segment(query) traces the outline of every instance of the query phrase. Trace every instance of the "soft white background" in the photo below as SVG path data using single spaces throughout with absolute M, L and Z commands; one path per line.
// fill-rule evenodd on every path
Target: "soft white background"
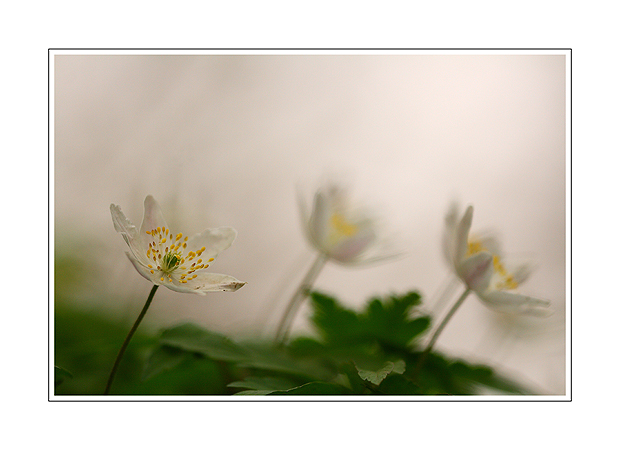
M 137 225 L 141 222 L 143 198 L 150 193 L 159 199 L 173 232 L 196 233 L 207 227 L 229 225 L 239 230 L 237 242 L 212 265 L 213 271 L 231 274 L 249 283 L 241 291 L 200 297 L 161 290 L 145 324 L 152 327 L 192 321 L 229 334 L 269 333 L 312 256 L 303 238 L 295 197 L 296 189 L 302 189 L 311 204 L 313 190 L 326 175 L 348 183 L 356 200 L 376 207 L 396 248 L 406 254 L 401 259 L 374 267 L 351 269 L 328 264 L 315 287 L 337 295 L 353 307 L 360 308 L 369 297 L 418 288 L 437 313 L 460 293 L 432 306 L 449 273 L 440 245 L 444 214 L 451 200 L 475 204 L 475 228 L 496 230 L 508 254 L 534 256 L 540 267 L 522 291 L 551 301 L 555 312 L 551 318 L 525 321 L 490 312 L 473 297 L 455 317 L 437 345 L 449 352 L 501 365 L 541 394 L 564 394 L 566 56 L 559 54 L 403 54 L 330 54 L 221 55 L 56 55 L 54 61 L 55 230 L 58 252 L 69 235 L 73 241 L 96 238 L 105 249 L 91 256 L 104 267 L 104 280 L 96 279 L 93 290 L 107 289 L 100 308 L 120 311 L 130 327 L 148 294 L 149 283 L 134 272 L 124 255 L 125 243 L 113 230 L 108 205 L 116 202 Z M 301 310 L 295 327 L 306 327 L 306 310 Z
M 515 4 L 483 1 L 471 3 L 404 4 L 387 1 L 382 8 L 360 8 L 358 4 L 316 2 L 314 9 L 277 2 L 261 3 L 182 5 L 173 10 L 137 3 L 86 4 L 75 2 L 57 2 L 33 8 L 29 3 L 6 5 L 7 23 L 1 32 L 5 40 L 5 163 L 2 167 L 6 211 L 15 213 L 19 221 L 8 220 L 2 226 L 4 236 L 14 236 L 16 226 L 22 239 L 7 239 L 3 269 L 14 278 L 5 287 L 4 309 L 8 324 L 0 330 L 6 346 L 4 359 L 16 370 L 2 371 L 1 380 L 7 388 L 5 406 L 11 410 L 3 440 L 37 447 L 60 441 L 64 448 L 97 448 L 146 446 L 197 445 L 257 446 L 266 443 L 277 449 L 295 442 L 300 449 L 328 443 L 371 446 L 390 444 L 413 444 L 449 448 L 470 440 L 480 447 L 537 448 L 584 446 L 608 447 L 613 440 L 614 416 L 606 411 L 618 401 L 615 350 L 618 304 L 614 297 L 618 247 L 615 199 L 618 189 L 616 139 L 618 91 L 615 52 L 616 17 L 608 2 L 596 1 L 570 8 L 563 2 L 540 1 Z M 47 403 L 48 282 L 32 264 L 33 253 L 24 251 L 25 236 L 30 237 L 35 252 L 50 244 L 43 225 L 48 222 L 47 168 L 47 104 L 46 63 L 41 54 L 49 47 L 184 47 L 196 45 L 212 47 L 434 47 L 571 47 L 573 51 L 574 128 L 573 139 L 573 233 L 572 294 L 574 304 L 571 377 L 572 403 L 304 403 Z M 32 269 L 16 271 L 17 266 Z

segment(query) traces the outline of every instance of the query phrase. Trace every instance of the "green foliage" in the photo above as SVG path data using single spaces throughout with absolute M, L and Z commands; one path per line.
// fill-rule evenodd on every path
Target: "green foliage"
M 421 299 L 416 292 L 371 299 L 359 312 L 346 308 L 334 298 L 314 291 L 310 297 L 313 314 L 311 319 L 316 331 L 315 336 L 299 336 L 286 345 L 277 345 L 272 342 L 236 340 L 192 324 L 182 324 L 165 329 L 156 337 L 139 329 L 131 343 L 120 366 L 112 391 L 114 395 L 262 395 L 316 396 L 467 395 L 480 393 L 482 388 L 502 394 L 527 393 L 523 388 L 487 367 L 450 358 L 436 352 L 429 353 L 422 365 L 418 365 L 423 349 L 418 341 L 429 331 L 431 319 L 420 311 Z M 117 352 L 130 326 L 91 312 L 84 312 L 69 308 L 66 303 L 58 303 L 55 313 L 55 363 L 59 366 L 55 371 L 56 395 L 100 395 Z
M 436 352 L 429 353 L 423 365 L 417 367 L 423 349 L 419 348 L 418 341 L 428 330 L 431 320 L 418 309 L 421 303 L 419 294 L 412 292 L 400 296 L 391 295 L 384 299 L 372 298 L 360 313 L 342 306 L 335 298 L 314 291 L 310 297 L 314 313 L 312 319 L 318 337 L 300 336 L 287 345 L 278 346 L 272 343 L 238 342 L 191 324 L 184 324 L 165 330 L 159 340 L 164 349 L 195 353 L 224 364 L 232 381 L 227 384 L 230 393 L 237 395 L 294 395 L 299 396 L 322 395 L 466 395 L 478 393 L 482 386 L 503 393 L 524 393 L 523 389 L 507 379 L 499 376 L 490 368 L 447 358 Z M 149 361 L 150 367 L 158 373 L 171 368 L 179 353 L 162 354 L 163 348 L 158 348 Z
M 72 377 L 63 376 L 60 384 L 58 376 L 59 372 L 55 369 L 55 396 L 79 396 L 102 395 L 109 374 L 120 347 L 132 323 L 119 323 L 118 319 L 106 316 L 97 311 L 80 310 L 72 306 L 70 302 L 57 302 L 54 313 L 54 364 L 71 373 Z M 149 354 L 159 347 L 157 336 L 148 335 L 145 328 L 139 328 L 132 340 L 119 367 L 111 393 L 115 395 L 220 395 L 229 394 L 226 384 L 231 381 L 219 363 L 197 354 L 181 351 L 177 352 L 184 357 L 176 361 L 176 366 L 159 356 L 159 362 L 152 364 L 148 363 Z
M 176 367 L 189 357 L 190 353 L 184 351 L 178 348 L 172 347 L 165 345 L 161 345 L 154 350 L 147 362 L 142 377 L 143 380 L 147 380 L 156 375 L 162 372 Z
M 235 395 L 291 395 L 306 396 L 319 395 L 323 396 L 328 395 L 346 395 L 351 393 L 351 391 L 344 387 L 335 383 L 317 382 L 311 382 L 285 390 L 249 390 L 239 392 Z
M 430 326 L 430 317 L 418 314 L 412 317 L 412 308 L 421 304 L 419 293 L 411 292 L 401 296 L 389 296 L 385 301 L 375 298 L 368 303 L 365 310 L 358 314 L 341 306 L 334 298 L 314 291 L 311 295 L 314 311 L 313 321 L 324 341 L 332 345 L 353 345 L 377 343 L 385 347 L 392 347 L 402 349 L 407 349 L 409 344 L 423 333 Z
M 358 374 L 361 379 L 369 382 L 375 385 L 380 385 L 385 378 L 392 373 L 399 374 L 403 374 L 405 371 L 405 361 L 400 360 L 395 363 L 389 361 L 380 369 L 376 371 L 368 370 L 358 369 Z

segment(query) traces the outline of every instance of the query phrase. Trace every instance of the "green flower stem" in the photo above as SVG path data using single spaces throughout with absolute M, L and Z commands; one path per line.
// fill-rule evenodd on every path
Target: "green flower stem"
M 144 306 L 140 314 L 136 320 L 133 326 L 129 332 L 122 345 L 117 356 L 112 369 L 110 373 L 104 393 L 104 395 L 108 395 L 117 370 L 120 362 L 129 343 L 147 311 L 159 286 L 158 285 L 154 285 Z
M 283 345 L 290 331 L 290 328 L 297 311 L 303 302 L 317 277 L 328 259 L 326 255 L 319 253 L 319 254 L 290 300 L 288 305 L 283 315 L 276 332 L 276 341 Z
M 437 328 L 428 344 L 420 358 L 416 367 L 415 375 L 418 374 L 423 364 L 438 338 L 448 322 L 452 317 L 470 293 L 472 291 L 468 288 L 467 288 L 452 307 L 443 320 Z

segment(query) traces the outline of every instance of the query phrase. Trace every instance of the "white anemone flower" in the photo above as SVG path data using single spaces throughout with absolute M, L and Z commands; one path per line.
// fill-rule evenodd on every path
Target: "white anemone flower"
M 361 208 L 357 208 L 352 205 L 347 191 L 337 184 L 327 183 L 316 191 L 312 210 L 309 215 L 304 199 L 299 195 L 299 203 L 305 235 L 312 246 L 328 259 L 346 265 L 356 265 L 369 263 L 385 259 L 395 255 L 385 254 L 386 242 L 380 239 L 378 235 L 378 224 L 375 218 L 367 211 Z
M 367 210 L 353 206 L 348 196 L 348 192 L 336 183 L 328 182 L 319 188 L 315 194 L 312 210 L 309 212 L 303 197 L 298 192 L 298 199 L 303 229 L 309 243 L 318 251 L 319 255 L 301 282 L 288 304 L 277 328 L 276 339 L 284 343 L 297 310 L 327 261 L 333 261 L 343 265 L 361 265 L 384 260 L 397 256 L 396 252 L 391 254 L 386 252 L 388 245 L 387 240 L 379 238 L 377 221 Z
M 533 269 L 533 263 L 525 262 L 514 264 L 504 261 L 497 241 L 493 236 L 480 237 L 470 236 L 470 231 L 473 215 L 473 207 L 469 206 L 459 221 L 457 208 L 454 204 L 446 217 L 446 232 L 444 238 L 444 248 L 446 255 L 459 277 L 470 290 L 474 291 L 485 305 L 497 311 L 512 313 L 520 313 L 538 315 L 547 315 L 550 302 L 528 296 L 517 293 L 517 289 L 529 276 Z
M 231 276 L 205 272 L 221 252 L 231 246 L 238 233 L 233 228 L 225 227 L 209 229 L 190 238 L 184 237 L 182 233 L 174 234 L 167 226 L 159 205 L 150 194 L 144 201 L 144 217 L 139 231 L 123 213 L 118 205 L 111 204 L 110 208 L 115 230 L 123 236 L 130 249 L 126 254 L 133 265 L 142 276 L 156 285 L 161 285 L 178 292 L 205 295 L 209 292 L 224 291 L 235 291 L 247 284 Z

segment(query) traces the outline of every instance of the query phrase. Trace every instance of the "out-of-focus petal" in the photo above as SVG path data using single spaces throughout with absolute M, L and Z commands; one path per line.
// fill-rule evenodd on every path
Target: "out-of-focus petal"
M 310 241 L 312 240 L 310 229 L 309 230 L 310 224 L 310 215 L 307 204 L 303 195 L 298 188 L 296 197 L 297 197 L 298 208 L 303 231 L 306 238 Z
M 339 262 L 351 262 L 358 258 L 372 243 L 376 238 L 374 231 L 369 227 L 358 232 L 353 236 L 346 239 L 335 248 L 329 256 Z
M 502 256 L 502 251 L 501 246 L 499 240 L 495 234 L 490 232 L 484 233 L 478 233 L 469 239 L 477 241 L 482 245 L 482 247 L 488 251 L 493 255 Z
M 457 227 L 455 237 L 455 262 L 459 262 L 463 260 L 467 252 L 468 242 L 468 237 L 472 222 L 473 216 L 473 207 L 469 206 L 465 212 L 462 218 Z
M 495 310 L 504 312 L 537 315 L 550 315 L 551 311 L 549 310 L 550 302 L 548 301 L 510 292 L 494 290 L 489 291 L 477 294 L 481 300 L 490 307 Z
M 452 202 L 445 217 L 445 225 L 446 229 L 453 231 L 456 229 L 458 221 L 458 214 L 459 210 L 457 202 Z
M 462 261 L 457 268 L 457 273 L 470 289 L 477 291 L 485 290 L 488 286 L 493 272 L 493 256 L 487 252 L 480 252 Z
M 327 236 L 329 232 L 329 222 L 331 214 L 331 203 L 325 194 L 321 190 L 315 194 L 313 209 L 310 219 L 309 231 L 314 243 L 319 247 L 323 247 L 327 239 Z
M 531 274 L 536 268 L 536 264 L 530 260 L 517 262 L 512 260 L 513 259 L 508 259 L 505 263 L 507 270 L 511 273 L 513 278 L 516 283 L 520 284 L 527 280 Z

